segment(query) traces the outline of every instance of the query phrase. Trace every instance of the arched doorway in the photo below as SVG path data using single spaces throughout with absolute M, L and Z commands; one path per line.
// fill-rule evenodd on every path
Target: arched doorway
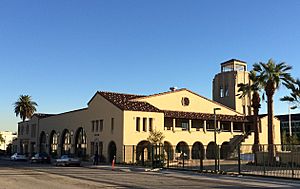
M 108 157 L 109 163 L 113 161 L 113 160 L 116 156 L 117 149 L 116 145 L 114 141 L 111 141 L 108 146 Z
M 52 157 L 57 157 L 58 140 L 58 136 L 56 132 L 56 131 L 53 130 L 50 134 L 49 143 L 49 152 Z
M 173 147 L 170 142 L 166 141 L 164 141 L 164 146 L 165 158 L 168 160 L 173 160 L 174 158 L 174 151 Z
M 229 142 L 223 142 L 221 146 L 220 153 L 220 157 L 221 159 L 225 159 L 229 158 L 231 152 L 229 151 L 231 151 L 230 147 Z
M 45 152 L 47 151 L 46 146 L 47 145 L 46 142 L 46 135 L 44 131 L 42 131 L 40 135 L 40 153 Z
M 69 131 L 70 130 L 65 129 L 62 134 L 61 141 L 61 155 L 65 155 L 70 154 L 71 150 L 71 135 Z
M 137 163 L 142 163 L 140 164 L 145 165 L 145 161 L 150 161 L 151 159 L 151 145 L 149 141 L 144 141 L 146 140 L 139 142 L 137 146 L 136 147 L 136 159 Z
M 86 134 L 85 130 L 81 127 L 76 131 L 75 140 L 75 153 L 78 157 L 82 157 L 86 156 L 87 141 L 86 140 Z
M 202 159 L 203 161 L 204 157 L 204 153 L 205 155 L 204 148 L 204 147 L 202 143 L 200 142 L 195 142 L 192 147 L 192 159 Z
M 176 154 L 178 155 L 176 155 L 178 159 L 180 156 L 181 160 L 182 158 L 187 159 L 189 159 L 190 154 L 189 154 L 190 152 L 188 144 L 185 142 L 182 141 L 180 142 L 176 145 Z
M 217 146 L 215 142 L 210 142 L 207 147 L 206 154 L 207 159 L 216 159 L 214 158 L 218 156 L 217 155 L 216 150 Z

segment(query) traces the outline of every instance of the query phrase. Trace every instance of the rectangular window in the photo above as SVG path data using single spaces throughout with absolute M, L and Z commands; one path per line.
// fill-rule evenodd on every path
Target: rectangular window
M 31 125 L 31 137 L 35 137 L 36 135 L 36 124 L 32 124 L 34 125 Z
M 184 131 L 188 130 L 189 124 L 189 122 L 185 120 L 184 119 L 181 123 L 182 130 Z
M 96 120 L 96 132 L 100 131 L 99 130 L 99 120 Z
M 26 128 L 26 135 L 30 134 L 29 133 L 29 125 L 27 123 Z
M 113 132 L 114 128 L 114 118 L 111 118 L 111 132 Z
M 100 132 L 104 131 L 103 130 L 103 120 L 100 120 Z
M 147 130 L 147 118 L 143 118 L 143 131 L 146 132 Z
M 153 118 L 149 118 L 149 131 L 153 131 Z
M 225 85 L 225 89 L 224 94 L 225 92 L 224 96 L 228 97 L 229 96 L 229 92 L 228 85 Z
M 92 123 L 92 132 L 96 131 L 95 130 L 95 121 L 90 122 Z
M 223 98 L 224 96 L 224 91 L 222 85 L 220 88 L 220 98 Z
M 136 117 L 136 131 L 138 131 L 139 133 L 140 129 L 140 117 Z

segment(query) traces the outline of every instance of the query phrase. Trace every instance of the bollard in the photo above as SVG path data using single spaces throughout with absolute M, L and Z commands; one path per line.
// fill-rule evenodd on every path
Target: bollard
M 115 155 L 112 161 L 112 171 L 114 171 L 115 161 L 115 157 L 116 157 Z

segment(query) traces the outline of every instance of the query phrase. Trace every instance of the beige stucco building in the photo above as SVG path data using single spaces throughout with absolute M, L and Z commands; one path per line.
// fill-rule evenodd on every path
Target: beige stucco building
M 206 98 L 190 90 L 184 88 L 175 90 L 174 87 L 172 90 L 152 95 L 139 95 L 97 91 L 88 103 L 86 108 L 81 109 L 54 115 L 48 114 L 36 114 L 29 120 L 18 124 L 18 152 L 30 153 L 44 151 L 53 155 L 59 155 L 68 153 L 75 154 L 79 156 L 91 156 L 97 153 L 102 157 L 104 161 L 110 161 L 116 156 L 116 162 L 131 162 L 139 159 L 138 154 L 134 160 L 130 154 L 138 153 L 137 149 L 142 148 L 148 144 L 147 138 L 151 130 L 157 130 L 162 131 L 165 137 L 164 142 L 164 146 L 170 146 L 174 154 L 183 146 L 186 146 L 188 158 L 193 158 L 192 152 L 194 147 L 201 145 L 207 152 L 210 145 L 214 144 L 214 121 L 215 119 L 214 108 L 220 108 L 216 113 L 216 125 L 218 129 L 216 143 L 219 145 L 226 144 L 237 145 L 238 143 L 247 144 L 253 144 L 254 140 L 251 116 L 247 116 L 240 112 L 240 108 L 231 108 L 215 101 Z M 267 120 L 264 116 L 261 120 L 260 144 L 267 144 Z M 280 134 L 279 121 L 275 119 L 275 143 L 280 144 Z M 136 149 L 130 147 L 126 149 L 126 146 L 136 146 Z M 236 95 L 237 90 L 235 88 L 232 93 Z M 235 107 L 242 102 L 236 101 Z M 214 79 L 214 83 L 218 80 Z

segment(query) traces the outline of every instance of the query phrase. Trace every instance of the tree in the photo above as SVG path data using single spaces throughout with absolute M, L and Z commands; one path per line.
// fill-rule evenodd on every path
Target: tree
M 27 118 L 31 118 L 31 117 L 34 113 L 36 110 L 37 103 L 31 100 L 31 96 L 27 95 L 20 95 L 20 96 L 17 102 L 14 103 L 14 110 L 16 114 L 16 116 L 20 116 L 20 117 L 23 121 L 23 123 L 26 119 Z
M 274 113 L 274 109 L 273 98 L 276 91 L 280 86 L 283 83 L 294 83 L 294 80 L 289 72 L 292 68 L 292 67 L 288 65 L 284 62 L 276 63 L 271 59 L 270 58 L 266 64 L 262 62 L 254 64 L 253 69 L 255 71 L 259 74 L 258 78 L 260 82 L 263 86 L 265 92 L 267 96 L 267 103 L 268 125 L 268 148 L 270 160 L 272 163 L 274 158 L 273 158 L 275 154 L 274 137 L 274 130 L 273 125 Z
M 294 104 L 297 108 L 300 104 L 300 81 L 298 78 L 295 83 L 284 83 L 285 86 L 290 90 L 291 90 L 291 92 L 289 96 L 285 96 L 280 99 L 282 101 L 288 102 Z
M 147 139 L 151 144 L 163 144 L 163 139 L 165 138 L 164 134 L 160 131 L 152 130 L 154 131 L 150 131 L 150 133 Z
M 5 140 L 0 132 L 0 144 L 4 143 L 5 141 Z
M 253 113 L 254 111 L 253 120 L 254 136 L 254 140 L 253 151 L 256 152 L 259 150 L 259 109 L 261 106 L 260 101 L 261 103 L 260 94 L 261 93 L 259 93 L 262 87 L 255 71 L 251 70 L 249 74 L 249 78 L 250 82 L 247 84 L 242 83 L 238 84 L 239 90 L 238 88 L 238 92 L 241 92 L 241 94 L 239 94 L 239 98 L 242 98 L 248 95 L 252 94 L 251 103 L 251 107 L 253 107 Z

